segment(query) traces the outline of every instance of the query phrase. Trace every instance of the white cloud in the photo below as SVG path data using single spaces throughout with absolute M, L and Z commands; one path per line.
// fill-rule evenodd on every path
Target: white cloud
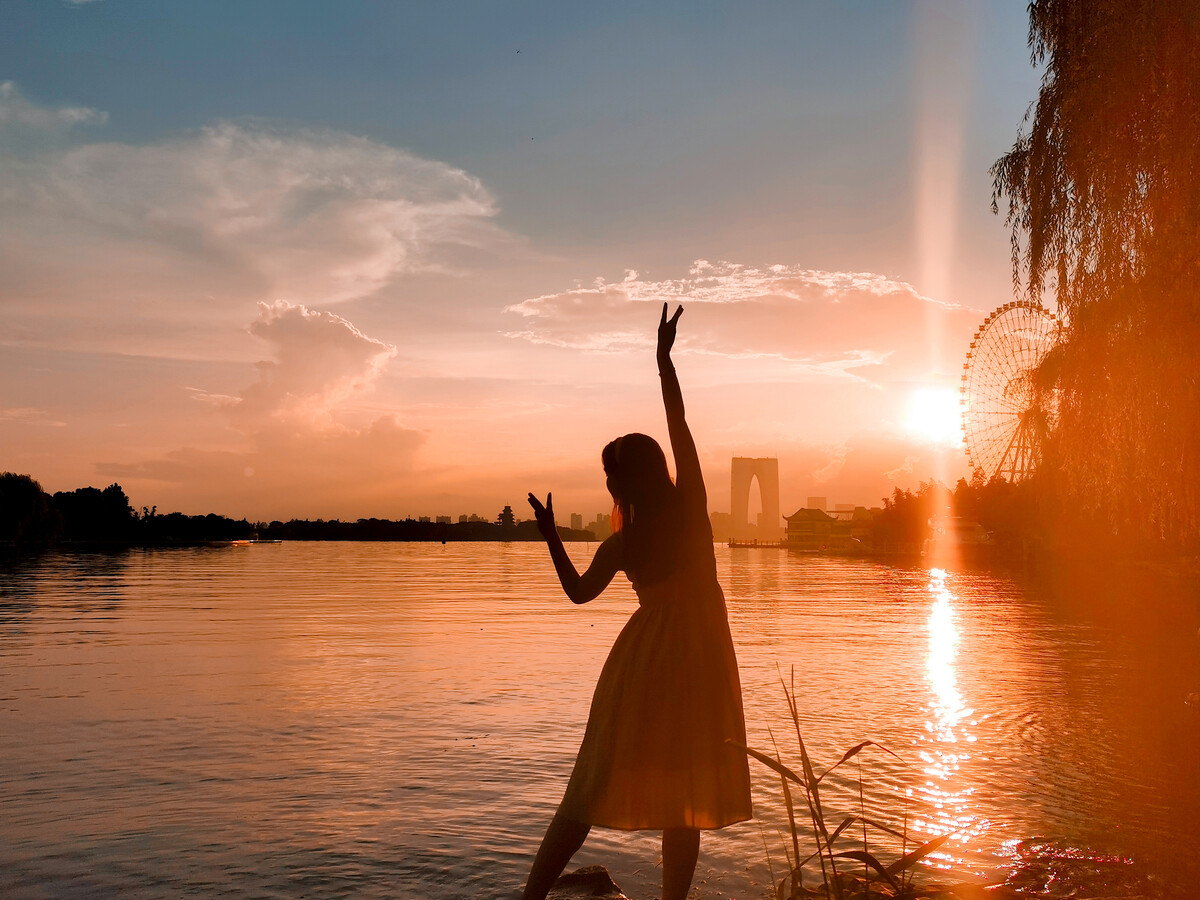
M 959 308 L 923 296 L 910 284 L 870 272 L 832 272 L 778 264 L 761 268 L 723 261 L 715 264 L 701 258 L 692 264 L 687 277 L 656 281 L 642 280 L 637 270 L 626 270 L 621 281 L 611 283 L 599 277 L 589 286 L 578 285 L 572 290 L 532 298 L 507 307 L 508 311 L 528 317 L 544 317 L 565 306 L 577 308 L 598 302 L 611 308 L 627 302 L 694 302 L 728 304 L 777 300 L 803 301 L 823 297 L 836 303 L 842 295 L 854 293 L 883 297 L 903 295 L 945 308 Z
M 371 293 L 397 274 L 438 266 L 436 251 L 446 245 L 479 243 L 488 232 L 479 225 L 495 212 L 492 199 L 479 181 L 461 171 L 372 141 L 332 132 L 277 130 L 264 125 L 224 123 L 152 145 L 91 144 L 0 169 L 5 204 L 14 211 L 73 223 L 70 239 L 93 239 L 160 254 L 164 262 L 186 257 L 217 286 L 228 281 L 219 270 L 230 266 L 258 299 L 339 302 Z
M 235 429 L 257 441 L 265 435 L 283 434 L 296 439 L 328 435 L 354 436 L 372 427 L 355 420 L 354 402 L 370 391 L 396 352 L 395 347 L 366 335 L 342 316 L 276 300 L 274 304 L 260 303 L 260 314 L 246 329 L 269 346 L 272 358 L 256 363 L 258 378 L 235 396 L 208 393 L 195 387 L 188 390 L 195 399 L 223 413 Z
M 265 419 L 316 426 L 330 425 L 333 414 L 343 402 L 371 387 L 396 351 L 395 347 L 367 336 L 342 317 L 277 300 L 273 305 L 260 302 L 260 315 L 249 327 L 250 332 L 270 344 L 276 359 L 257 363 L 260 378 L 246 389 L 230 408 L 236 419 L 254 428 Z
M 148 353 L 211 355 L 219 330 L 236 327 L 249 303 L 280 300 L 323 306 L 369 296 L 405 274 L 460 269 L 463 255 L 504 239 L 493 223 L 495 201 L 479 180 L 457 168 L 374 141 L 335 131 L 289 128 L 256 121 L 224 122 L 150 143 L 85 143 L 64 147 L 52 142 L 32 152 L 0 156 L 0 310 L 8 335 L 29 344 Z M 23 100 L 10 82 L 0 96 L 0 137 L 19 122 L 101 122 L 103 114 L 83 109 L 43 109 Z
M 682 319 L 679 342 L 680 352 L 724 358 L 737 363 L 757 362 L 756 375 L 772 363 L 782 376 L 804 379 L 874 379 L 886 364 L 894 377 L 917 364 L 929 315 L 947 318 L 968 335 L 978 312 L 925 297 L 907 283 L 869 272 L 833 272 L 781 265 L 758 268 L 733 263 L 698 260 L 684 278 L 651 281 L 628 269 L 620 282 L 601 279 L 565 291 L 534 297 L 509 306 L 506 311 L 521 318 L 524 327 L 507 332 L 507 336 L 539 344 L 599 353 L 644 352 L 653 347 L 658 307 L 664 303 L 702 306 L 702 311 Z

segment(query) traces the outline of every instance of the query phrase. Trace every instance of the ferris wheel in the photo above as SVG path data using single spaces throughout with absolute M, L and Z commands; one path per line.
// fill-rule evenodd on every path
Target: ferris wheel
M 968 458 L 972 469 L 982 469 L 987 478 L 999 476 L 1015 482 L 1030 476 L 1042 460 L 1045 443 L 1056 418 L 1057 404 L 1054 389 L 1038 376 L 1039 366 L 1060 337 L 1061 321 L 1041 305 L 1031 301 L 1013 301 L 998 308 L 986 317 L 971 341 L 961 379 L 962 422 Z

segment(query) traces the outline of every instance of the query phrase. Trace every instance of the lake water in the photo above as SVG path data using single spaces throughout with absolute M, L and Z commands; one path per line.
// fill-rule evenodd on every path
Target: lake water
M 512 897 L 522 884 L 538 840 L 564 788 L 606 651 L 637 601 L 623 577 L 592 604 L 576 608 L 561 595 L 544 547 L 534 544 L 287 544 L 224 548 L 46 556 L 0 566 L 0 894 L 22 897 L 141 895 Z M 787 762 L 800 763 L 779 677 L 794 671 L 803 734 L 813 759 L 826 766 L 859 740 L 878 740 L 906 762 L 870 748 L 832 777 L 823 796 L 833 822 L 859 808 L 859 765 L 867 815 L 907 828 L 915 841 L 958 829 L 932 863 L 958 875 L 1010 878 L 1035 896 L 1195 896 L 1200 879 L 1200 740 L 1197 720 L 1200 644 L 1194 583 L 1146 571 L 1056 577 L 894 565 L 718 547 L 717 559 L 739 657 L 750 745 L 770 750 L 772 731 Z M 761 898 L 769 889 L 768 850 L 779 878 L 786 818 L 777 777 L 753 762 L 755 821 L 703 835 L 695 896 Z M 658 835 L 595 830 L 575 864 L 601 863 L 636 898 L 658 896 Z M 595 548 L 577 544 L 569 552 L 582 563 Z

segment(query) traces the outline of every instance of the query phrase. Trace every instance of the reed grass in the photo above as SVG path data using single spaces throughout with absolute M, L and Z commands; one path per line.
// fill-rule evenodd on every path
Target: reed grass
M 773 756 L 732 741 L 747 754 L 779 775 L 787 814 L 789 833 L 784 842 L 787 871 L 777 883 L 768 849 L 768 866 L 777 900 L 811 900 L 816 897 L 831 900 L 865 900 L 884 897 L 899 900 L 913 900 L 944 892 L 930 886 L 919 886 L 914 881 L 914 868 L 918 862 L 941 847 L 954 833 L 943 834 L 908 851 L 907 806 L 899 830 L 866 815 L 860 759 L 858 779 L 859 813 L 845 817 L 830 832 L 821 798 L 821 785 L 830 774 L 868 748 L 874 748 L 903 762 L 899 756 L 876 742 L 862 741 L 846 751 L 838 761 L 818 775 L 802 736 L 792 670 L 791 685 L 780 678 L 800 751 L 801 775 L 784 763 L 772 729 L 767 729 L 775 751 Z M 900 839 L 902 850 L 899 858 L 886 863 L 869 847 L 869 828 Z M 795 785 L 802 790 L 815 849 L 801 858 L 801 826 L 798 819 Z M 861 847 L 838 849 L 838 843 L 856 823 L 861 825 Z M 809 888 L 804 882 L 804 870 L 816 859 L 820 865 L 821 882 Z M 862 875 L 856 874 L 856 863 L 862 863 Z

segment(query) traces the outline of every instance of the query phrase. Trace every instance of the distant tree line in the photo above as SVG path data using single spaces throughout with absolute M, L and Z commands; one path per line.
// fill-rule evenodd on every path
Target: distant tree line
M 541 541 L 534 520 L 516 522 L 510 508 L 494 522 L 435 523 L 424 521 L 365 518 L 354 521 L 293 519 L 289 521 L 255 522 L 212 514 L 188 515 L 178 512 L 159 514 L 156 507 L 134 510 L 122 487 L 115 482 L 102 490 L 90 486 L 49 495 L 31 475 L 0 473 L 0 544 L 21 549 L 34 549 L 65 545 L 156 546 L 189 545 L 256 538 L 262 540 L 426 541 Z M 577 541 L 595 540 L 590 532 L 558 528 L 564 540 Z
M 0 475 L 0 543 L 23 548 L 49 547 L 61 544 L 166 545 L 250 538 L 255 526 L 245 519 L 236 520 L 213 514 L 191 516 L 176 512 L 160 516 L 156 507 L 135 511 L 121 485 L 114 483 L 103 489 L 85 487 L 49 495 L 32 476 L 6 472 Z
M 355 521 L 329 520 L 308 520 L 272 521 L 258 529 L 261 539 L 306 540 L 385 541 L 542 541 L 534 520 L 515 522 L 510 517 L 508 521 L 496 523 L 484 522 L 437 523 L 410 519 L 398 520 L 362 518 Z M 571 529 L 559 526 L 558 530 L 563 539 L 569 541 L 594 541 L 595 537 L 590 532 Z
M 955 516 L 978 522 L 990 533 L 992 544 L 1011 551 L 1048 548 L 1042 492 L 1034 479 L 1013 483 L 997 476 L 988 481 L 978 469 L 972 480 L 959 479 L 953 490 L 935 480 L 923 482 L 915 492 L 895 488 L 892 497 L 884 499 L 884 506 L 872 524 L 871 540 L 874 547 L 919 547 L 931 534 L 931 520 L 944 516 Z

